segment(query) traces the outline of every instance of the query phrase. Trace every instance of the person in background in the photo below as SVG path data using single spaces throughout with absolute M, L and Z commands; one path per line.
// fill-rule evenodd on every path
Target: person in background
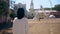
M 28 30 L 29 26 L 28 24 L 28 20 L 25 16 L 25 12 L 23 8 L 19 8 L 17 12 L 17 16 L 13 21 L 13 30 L 12 28 L 13 34 L 28 34 Z

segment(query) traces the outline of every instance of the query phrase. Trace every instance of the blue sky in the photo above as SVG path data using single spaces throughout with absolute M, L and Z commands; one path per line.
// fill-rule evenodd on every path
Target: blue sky
M 49 0 L 33 0 L 34 4 L 34 8 L 36 9 L 40 8 L 40 4 L 41 5 L 45 8 L 46 7 L 51 7 L 50 4 Z M 27 4 L 26 5 L 26 9 L 29 9 L 30 7 L 31 0 L 12 0 L 15 1 L 16 4 L 21 3 Z M 59 4 L 60 4 L 60 0 L 50 0 L 52 1 L 52 5 L 54 8 L 54 5 Z

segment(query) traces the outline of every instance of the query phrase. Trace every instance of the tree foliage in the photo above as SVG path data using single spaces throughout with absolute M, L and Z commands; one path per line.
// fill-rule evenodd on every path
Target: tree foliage
M 0 5 L 0 17 L 3 13 L 4 14 L 8 11 L 5 9 L 7 9 L 6 5 L 7 6 L 6 2 L 1 2 Z
M 44 10 L 50 10 L 52 8 L 44 8 Z
M 15 15 L 14 13 L 11 13 L 9 16 L 14 19 Z
M 55 10 L 60 11 L 60 4 L 56 5 L 54 7 Z

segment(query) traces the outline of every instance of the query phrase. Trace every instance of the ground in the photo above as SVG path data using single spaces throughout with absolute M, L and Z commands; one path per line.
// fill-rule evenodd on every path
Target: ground
M 29 19 L 28 21 L 29 23 L 29 34 L 60 34 L 60 18 L 56 18 L 58 19 L 41 19 L 40 21 L 36 20 Z M 6 32 L 12 33 L 12 28 L 8 29 L 7 28 Z

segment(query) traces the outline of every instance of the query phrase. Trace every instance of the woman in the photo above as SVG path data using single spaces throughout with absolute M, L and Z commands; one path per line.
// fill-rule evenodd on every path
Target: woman
M 25 16 L 25 12 L 23 8 L 19 8 L 17 12 L 17 17 L 14 19 L 13 24 L 13 34 L 28 34 L 28 22 L 26 17 Z

